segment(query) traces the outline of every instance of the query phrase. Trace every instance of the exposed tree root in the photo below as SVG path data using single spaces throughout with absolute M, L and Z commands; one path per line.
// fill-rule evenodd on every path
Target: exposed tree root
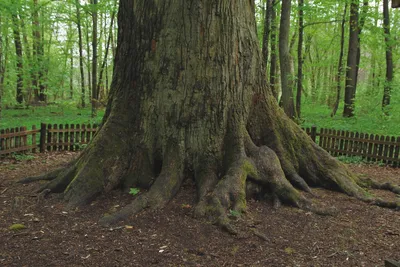
M 340 191 L 368 203 L 386 208 L 399 209 L 399 203 L 385 201 L 371 197 L 363 188 L 367 187 L 388 190 L 398 194 L 400 190 L 399 186 L 387 183 L 381 184 L 371 180 L 362 180 L 355 177 L 342 165 L 317 146 L 300 147 L 296 149 L 313 152 L 310 157 L 295 156 L 298 151 L 292 150 L 289 157 L 280 143 L 272 149 L 268 146 L 255 144 L 247 131 L 237 131 L 246 134 L 229 136 L 231 146 L 225 150 L 224 169 L 220 167 L 218 158 L 208 157 L 197 160 L 198 164 L 193 164 L 194 174 L 197 190 L 198 203 L 195 208 L 195 216 L 205 218 L 233 235 L 238 233 L 231 223 L 230 215 L 246 214 L 246 199 L 252 197 L 272 201 L 275 208 L 279 207 L 281 203 L 322 215 L 334 215 L 336 210 L 322 208 L 305 197 L 299 190 L 315 196 L 310 186 L 321 186 L 327 189 Z M 170 142 L 158 164 L 146 149 L 137 147 L 135 152 L 122 161 L 117 151 L 125 151 L 122 147 L 107 150 L 105 145 L 99 145 L 83 153 L 79 158 L 66 168 L 57 170 L 41 176 L 25 178 L 19 182 L 24 183 L 45 180 L 50 182 L 40 188 L 38 192 L 49 193 L 62 193 L 70 206 L 78 206 L 89 202 L 98 194 L 119 187 L 127 189 L 131 187 L 139 187 L 148 191 L 139 194 L 131 203 L 115 213 L 102 218 L 99 223 L 107 227 L 149 208 L 153 209 L 162 208 L 176 195 L 186 175 L 187 159 L 183 148 L 176 142 Z M 110 155 L 102 160 L 95 156 L 100 153 Z
M 29 177 L 24 178 L 17 181 L 17 183 L 25 184 L 30 183 L 37 181 L 50 181 L 56 179 L 59 174 L 65 171 L 65 169 L 69 167 L 70 166 L 74 165 L 76 161 L 74 160 L 73 160 L 66 166 L 41 175 Z
M 387 182 L 383 183 L 380 183 L 370 178 L 361 178 L 359 182 L 360 186 L 362 186 L 366 188 L 369 188 L 378 189 L 390 191 L 396 194 L 399 194 L 400 196 L 400 186 Z
M 369 178 L 360 178 L 358 182 L 358 184 L 362 187 L 369 189 L 369 188 L 383 190 L 389 191 L 395 194 L 396 194 L 400 195 L 400 187 L 394 184 L 388 182 L 382 183 L 380 183 L 373 179 Z M 398 210 L 400 210 L 400 201 L 388 201 L 377 198 L 372 197 L 365 199 L 360 199 L 366 202 L 380 207 Z
M 126 206 L 119 211 L 111 215 L 107 215 L 100 219 L 100 224 L 104 226 L 108 226 L 125 219 L 138 213 L 147 208 L 155 209 L 162 208 L 176 195 L 184 179 L 184 165 L 183 160 L 180 156 L 184 155 L 177 145 L 171 145 L 172 147 L 168 152 L 163 162 L 162 169 L 160 174 L 150 188 L 149 191 L 140 195 L 130 204 Z

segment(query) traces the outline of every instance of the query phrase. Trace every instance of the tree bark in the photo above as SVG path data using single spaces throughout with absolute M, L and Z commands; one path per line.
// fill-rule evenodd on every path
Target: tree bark
M 342 83 L 343 65 L 344 46 L 345 32 L 345 26 L 346 20 L 347 8 L 348 4 L 346 3 L 345 3 L 342 20 L 341 25 L 341 30 L 340 49 L 338 67 L 336 77 L 336 98 L 333 109 L 331 115 L 331 117 L 335 116 L 339 106 L 339 105 Z
M 382 107 L 384 114 L 389 115 L 389 111 L 385 108 L 390 104 L 391 92 L 391 86 L 393 78 L 393 70 L 392 47 L 392 42 L 390 32 L 390 28 L 389 7 L 388 0 L 383 0 L 383 26 L 385 38 L 385 42 L 386 54 L 385 52 L 386 60 L 386 72 L 383 97 L 382 102 Z
M 293 76 L 289 47 L 290 18 L 291 4 L 291 0 L 283 0 L 282 2 L 280 23 L 279 38 L 279 53 L 281 76 L 281 85 L 282 93 L 281 100 L 283 108 L 288 117 L 292 118 L 296 117 L 294 102 L 293 92 L 294 80 L 294 74 Z
M 310 186 L 318 186 L 343 192 L 367 201 L 366 191 L 358 185 L 359 180 L 340 163 L 319 147 L 292 121 L 279 108 L 265 80 L 265 72 L 255 30 L 254 1 L 204 0 L 172 1 L 167 0 L 141 1 L 121 0 L 118 16 L 118 44 L 113 78 L 109 100 L 103 122 L 95 137 L 75 162 L 66 169 L 36 178 L 51 180 L 42 190 L 62 193 L 69 205 L 78 206 L 89 202 L 97 195 L 121 187 L 127 190 L 135 186 L 144 190 L 131 203 L 114 214 L 103 218 L 99 223 L 107 225 L 128 217 L 147 208 L 161 208 L 174 197 L 186 177 L 193 177 L 196 184 L 198 201 L 195 211 L 196 215 L 205 217 L 233 233 L 227 214 L 229 209 L 240 213 L 246 211 L 246 198 L 254 196 L 265 198 L 315 212 L 324 212 L 300 193 L 298 189 L 311 192 Z
M 344 108 L 343 115 L 345 117 L 354 117 L 354 104 L 357 82 L 357 66 L 358 50 L 359 42 L 358 35 L 359 31 L 358 26 L 358 13 L 359 5 L 358 1 L 352 1 L 350 5 L 350 19 L 349 26 L 350 24 L 349 37 L 349 42 L 347 62 L 346 78 L 345 89 Z

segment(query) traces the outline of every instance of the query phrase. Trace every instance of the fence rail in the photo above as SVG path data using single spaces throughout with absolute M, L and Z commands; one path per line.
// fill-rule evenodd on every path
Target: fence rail
M 30 152 L 35 153 L 39 150 L 40 154 L 46 151 L 76 151 L 81 149 L 82 145 L 89 143 L 97 130 L 97 125 L 73 124 L 45 124 L 43 122 L 38 130 L 34 124 L 31 130 L 27 130 L 27 127 L 21 127 L 5 129 L 0 130 L 0 157 L 4 157 L 14 153 L 23 153 Z
M 321 147 L 334 156 L 359 156 L 368 161 L 376 162 L 377 161 L 381 161 L 386 164 L 396 167 L 400 167 L 400 136 L 397 137 L 347 131 L 321 128 L 318 133 L 316 126 L 304 129 L 314 142 L 315 142 Z
M 39 150 L 40 154 L 46 151 L 76 151 L 81 149 L 83 145 L 88 144 L 97 130 L 97 125 L 86 124 L 45 124 L 43 122 L 38 130 L 35 125 L 29 131 L 26 126 L 0 130 L 0 157 L 8 156 L 13 153 L 21 153 L 30 152 L 35 153 Z M 318 132 L 317 127 L 313 127 L 303 129 L 311 138 L 314 142 L 334 156 L 359 156 L 369 161 L 381 161 L 386 164 L 396 167 L 400 167 L 400 136 L 396 137 L 329 129 L 320 128 Z

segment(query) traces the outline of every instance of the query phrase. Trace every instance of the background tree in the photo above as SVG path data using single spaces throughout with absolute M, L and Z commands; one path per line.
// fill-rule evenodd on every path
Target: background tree
M 293 96 L 294 76 L 292 72 L 291 58 L 289 48 L 290 19 L 291 4 L 291 0 L 283 0 L 282 4 L 280 21 L 279 40 L 279 55 L 281 75 L 281 86 L 282 92 L 281 101 L 283 109 L 287 115 L 291 118 L 297 117 L 296 116 Z
M 384 86 L 384 90 L 382 104 L 382 108 L 385 114 L 388 115 L 388 110 L 384 108 L 390 104 L 391 86 L 393 78 L 393 70 L 392 47 L 392 42 L 390 34 L 390 28 L 389 7 L 388 0 L 383 0 L 383 26 L 385 39 L 386 53 L 385 52 L 386 60 L 386 73 Z
M 5 63 L 6 61 L 3 46 L 3 34 L 1 34 L 0 37 L 0 119 L 2 115 L 2 99 L 4 88 L 4 77 L 6 69 L 5 69 L 6 64 Z M 2 16 L 0 13 L 0 33 L 2 33 Z
M 299 37 L 298 41 L 297 58 L 298 62 L 297 83 L 296 104 L 296 113 L 298 118 L 302 117 L 301 116 L 301 98 L 303 87 L 303 60 L 304 62 L 303 53 L 303 45 L 304 23 L 304 15 L 303 17 L 304 11 L 304 0 L 299 0 L 298 3 L 299 22 L 298 31 L 299 31 L 298 35 Z
M 276 84 L 278 79 L 277 78 L 277 68 L 278 62 L 277 51 L 278 49 L 276 48 L 277 44 L 277 23 L 276 8 L 277 2 L 276 0 L 272 0 L 271 7 L 271 32 L 270 36 L 271 50 L 271 59 L 269 77 L 269 83 L 274 96 L 278 102 L 278 85 Z
M 344 105 L 343 117 L 350 117 L 354 116 L 354 103 L 357 84 L 357 77 L 358 73 L 357 63 L 359 43 L 359 31 L 358 24 L 359 14 L 358 16 L 359 5 L 358 0 L 352 0 L 350 7 L 350 21 L 349 23 L 350 27 L 349 34 L 350 32 L 347 62 L 346 79 Z
M 41 28 L 39 18 L 39 11 L 40 7 L 37 0 L 33 0 L 32 22 L 33 36 L 33 49 L 34 67 L 33 71 L 34 75 L 33 83 L 35 95 L 35 101 L 39 101 L 46 102 L 45 91 L 45 87 L 43 83 L 43 71 L 44 71 L 43 67 L 44 49 L 43 42 L 41 34 Z
M 92 102 L 91 100 L 92 106 L 92 117 L 95 117 L 97 114 L 98 99 L 97 88 L 97 22 L 97 0 L 92 0 L 92 16 L 93 22 L 92 43 Z
M 338 64 L 336 79 L 336 84 L 337 91 L 335 103 L 332 111 L 331 116 L 335 115 L 338 109 L 340 100 L 341 90 L 342 84 L 343 64 L 344 47 L 345 35 L 345 27 L 347 12 L 347 6 L 348 8 L 347 2 L 344 7 L 343 16 L 341 24 L 341 31 L 340 46 L 340 50 Z
M 79 0 L 75 0 L 76 16 L 76 23 L 78 31 L 78 37 L 79 57 L 79 65 L 81 84 L 81 104 L 82 108 L 85 108 L 85 84 L 84 67 L 83 62 L 84 58 L 83 53 L 83 39 L 81 25 L 81 17 L 80 4 Z
M 18 14 L 18 7 L 16 2 L 13 2 L 14 6 L 12 8 L 13 14 L 12 12 L 13 32 L 14 38 L 15 52 L 17 59 L 17 72 L 16 93 L 16 99 L 17 103 L 21 104 L 23 101 L 23 63 L 22 46 L 20 34 L 20 30 Z

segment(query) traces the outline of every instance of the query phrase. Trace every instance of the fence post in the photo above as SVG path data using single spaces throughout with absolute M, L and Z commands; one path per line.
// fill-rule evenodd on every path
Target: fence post
M 32 134 L 32 153 L 36 153 L 36 146 L 37 142 L 36 141 L 36 133 L 34 132 Z M 32 125 L 32 131 L 34 131 L 36 130 L 36 125 Z
M 313 141 L 316 142 L 317 128 L 314 124 L 311 128 L 311 132 L 310 136 Z
M 46 135 L 46 125 L 45 123 L 41 123 L 40 134 L 40 153 L 44 153 L 45 151 Z

